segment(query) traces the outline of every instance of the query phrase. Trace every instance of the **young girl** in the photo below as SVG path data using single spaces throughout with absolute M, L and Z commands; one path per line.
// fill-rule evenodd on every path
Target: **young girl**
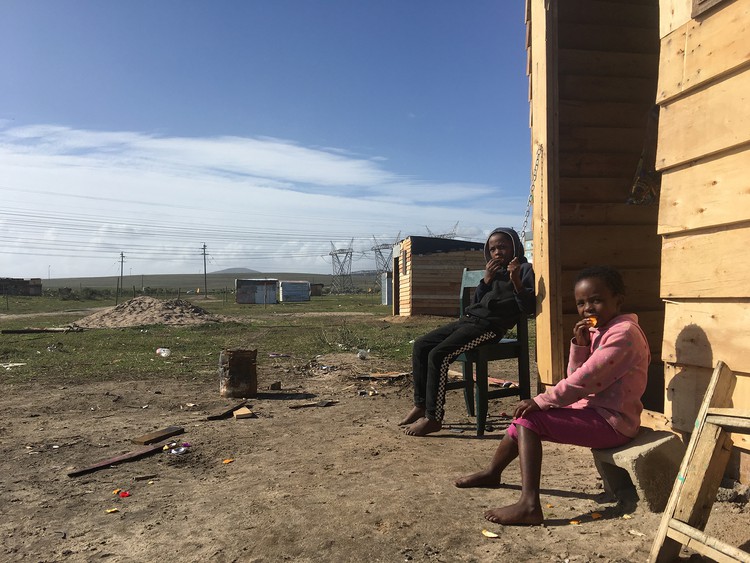
M 543 514 L 539 497 L 542 456 L 542 441 L 579 445 L 590 448 L 610 448 L 625 444 L 638 434 L 642 409 L 640 398 L 645 389 L 650 355 L 648 343 L 635 314 L 621 314 L 625 289 L 620 273 L 610 268 L 599 266 L 585 269 L 577 277 L 574 293 L 578 312 L 582 318 L 574 326 L 569 359 L 567 378 L 532 399 L 521 401 L 514 412 L 515 417 L 486 469 L 458 479 L 455 484 L 459 488 L 499 486 L 501 473 L 514 458 L 520 457 L 522 490 L 520 499 L 514 504 L 487 511 L 484 518 L 498 524 L 539 524 L 543 522 Z

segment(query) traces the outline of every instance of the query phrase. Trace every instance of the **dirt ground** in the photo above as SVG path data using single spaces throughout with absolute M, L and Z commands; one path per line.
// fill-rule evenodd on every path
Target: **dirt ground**
M 304 561 L 465 562 L 506 561 L 645 561 L 661 516 L 639 507 L 627 509 L 605 496 L 589 450 L 545 443 L 542 483 L 546 522 L 542 527 L 501 527 L 484 521 L 483 510 L 514 501 L 519 492 L 519 471 L 515 463 L 504 474 L 505 487 L 497 489 L 456 489 L 451 480 L 486 464 L 508 422 L 499 413 L 512 410 L 513 399 L 494 400 L 490 408 L 493 431 L 477 439 L 459 391 L 449 392 L 445 427 L 440 433 L 424 438 L 406 437 L 396 424 L 411 405 L 410 378 L 405 376 L 382 380 L 365 379 L 367 374 L 405 371 L 370 355 L 364 360 L 351 353 L 319 357 L 307 370 L 291 369 L 292 359 L 259 357 L 258 396 L 248 401 L 258 418 L 206 420 L 237 402 L 219 397 L 218 376 L 182 382 L 125 381 L 51 387 L 42 384 L 0 385 L 0 561 L 187 561 L 246 562 Z M 183 454 L 162 452 L 71 478 L 67 472 L 139 448 L 131 439 L 175 424 L 186 431 L 172 440 L 190 445 Z M 748 507 L 736 500 L 716 503 L 710 525 L 734 530 L 734 546 L 748 541 Z M 339 401 L 329 407 L 288 408 L 322 400 Z M 482 535 L 483 528 L 500 534 L 495 540 Z M 128 491 L 126 498 L 113 491 Z M 278 381 L 282 389 L 269 389 Z

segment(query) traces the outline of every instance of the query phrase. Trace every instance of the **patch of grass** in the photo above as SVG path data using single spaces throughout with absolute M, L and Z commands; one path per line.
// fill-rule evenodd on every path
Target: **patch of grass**
M 0 369 L 0 379 L 6 383 L 29 382 L 43 378 L 45 382 L 86 382 L 104 380 L 218 378 L 218 361 L 221 350 L 228 348 L 258 349 L 258 365 L 271 361 L 269 353 L 290 354 L 292 363 L 303 364 L 319 355 L 337 352 L 357 352 L 360 348 L 409 369 L 413 339 L 450 320 L 444 317 L 416 317 L 390 322 L 390 308 L 380 305 L 379 301 L 363 295 L 315 297 L 310 302 L 269 305 L 239 305 L 215 299 L 194 298 L 190 302 L 214 314 L 228 315 L 234 320 L 230 322 L 183 326 L 157 325 L 129 328 L 93 329 L 80 332 L 0 335 L 0 363 L 24 363 L 9 370 Z M 16 305 L 30 313 L 45 313 L 45 315 L 0 320 L 0 330 L 33 327 L 62 327 L 88 315 L 89 311 L 71 311 L 71 302 L 44 298 L 20 298 Z M 156 355 L 155 350 L 160 347 L 171 348 L 171 355 L 165 359 Z M 530 326 L 531 340 L 535 338 L 533 322 Z M 102 307 L 101 302 L 94 301 L 94 306 Z

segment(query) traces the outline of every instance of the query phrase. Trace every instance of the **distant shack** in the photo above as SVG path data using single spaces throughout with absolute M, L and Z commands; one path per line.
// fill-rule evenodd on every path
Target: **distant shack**
M 278 279 L 235 279 L 235 300 L 237 304 L 274 304 L 278 302 L 276 294 Z
M 309 281 L 280 280 L 278 283 L 279 293 L 279 298 L 280 302 L 303 302 L 310 301 L 311 291 L 311 285 Z
M 424 315 L 457 316 L 459 312 L 459 295 L 463 269 L 485 269 L 484 243 L 436 237 L 411 236 L 401 241 L 394 247 L 393 276 L 393 314 L 401 316 Z
M 41 278 L 22 279 L 16 278 L 0 278 L 0 295 L 38 296 L 42 296 L 42 285 Z

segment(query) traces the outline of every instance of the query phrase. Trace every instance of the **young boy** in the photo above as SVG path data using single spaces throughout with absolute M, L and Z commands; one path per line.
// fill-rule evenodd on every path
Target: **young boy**
M 484 276 L 477 287 L 471 305 L 467 308 L 460 320 L 436 329 L 415 341 L 412 355 L 414 392 L 414 407 L 399 424 L 406 427 L 405 434 L 415 436 L 424 436 L 442 429 L 443 411 L 449 365 L 457 356 L 486 342 L 498 340 L 517 323 L 521 312 L 531 315 L 535 314 L 534 272 L 524 255 L 522 243 L 516 231 L 511 228 L 497 228 L 490 234 L 483 250 L 487 263 Z

